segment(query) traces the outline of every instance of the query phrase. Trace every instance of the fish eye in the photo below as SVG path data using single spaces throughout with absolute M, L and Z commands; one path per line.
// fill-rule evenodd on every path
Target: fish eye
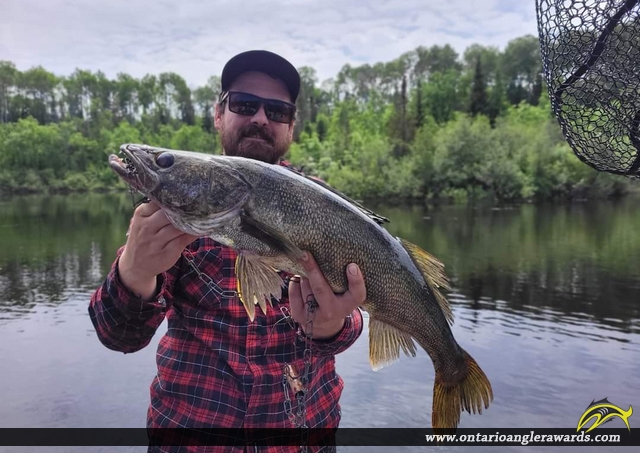
M 159 167 L 163 168 L 167 168 L 171 167 L 174 163 L 175 158 L 173 154 L 171 153 L 166 152 L 160 154 L 156 156 L 156 163 Z

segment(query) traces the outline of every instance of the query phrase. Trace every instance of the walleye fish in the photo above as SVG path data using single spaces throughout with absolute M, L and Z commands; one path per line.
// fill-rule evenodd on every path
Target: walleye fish
M 192 235 L 207 236 L 238 251 L 236 266 L 240 298 L 253 322 L 256 303 L 265 313 L 271 296 L 280 299 L 283 282 L 276 269 L 304 276 L 305 271 L 298 261 L 305 249 L 312 254 L 335 293 L 342 293 L 348 290 L 346 266 L 353 261 L 359 265 L 365 280 L 367 297 L 361 308 L 369 312 L 369 357 L 372 368 L 376 370 L 397 360 L 401 350 L 408 356 L 416 356 L 416 343 L 428 353 L 435 369 L 432 415 L 432 428 L 455 429 L 459 423 L 461 411 L 480 413 L 490 405 L 494 395 L 489 380 L 475 361 L 455 340 L 449 324 L 453 322 L 452 311 L 440 289 L 449 289 L 443 264 L 430 254 L 404 239 L 393 237 L 380 224 L 386 220 L 327 185 L 280 166 L 240 157 L 222 156 L 159 148 L 143 145 L 128 144 L 121 147 L 122 159 L 115 155 L 109 157 L 110 167 L 130 186 L 158 204 L 175 227 Z

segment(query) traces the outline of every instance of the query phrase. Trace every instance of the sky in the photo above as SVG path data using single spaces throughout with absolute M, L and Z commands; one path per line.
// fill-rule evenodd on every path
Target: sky
M 76 68 L 103 72 L 112 79 L 121 71 L 136 77 L 170 71 L 181 75 L 190 87 L 203 86 L 211 75 L 219 75 L 226 61 L 239 52 L 252 49 L 266 49 L 281 54 L 297 67 L 308 66 L 315 68 L 319 83 L 335 76 L 346 63 L 354 66 L 390 61 L 417 47 L 450 44 L 461 54 L 473 43 L 504 49 L 510 40 L 529 34 L 537 36 L 535 0 L 277 0 L 227 0 L 0 0 L 0 59 L 12 62 L 22 71 L 39 65 L 59 76 L 69 76 Z

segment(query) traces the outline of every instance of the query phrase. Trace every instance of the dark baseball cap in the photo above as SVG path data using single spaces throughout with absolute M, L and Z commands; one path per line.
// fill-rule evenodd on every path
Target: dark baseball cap
M 221 88 L 223 92 L 228 91 L 234 80 L 241 74 L 248 71 L 253 71 L 262 72 L 282 80 L 287 87 L 291 97 L 291 100 L 294 104 L 300 91 L 300 75 L 294 66 L 288 61 L 282 57 L 272 52 L 264 50 L 251 50 L 239 54 L 230 59 L 226 64 L 223 69 L 221 77 Z

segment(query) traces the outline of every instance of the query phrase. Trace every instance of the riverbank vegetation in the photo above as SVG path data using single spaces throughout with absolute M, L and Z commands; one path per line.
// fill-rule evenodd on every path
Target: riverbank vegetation
M 552 115 L 543 79 L 537 37 L 525 36 L 512 41 L 502 50 L 473 44 L 460 55 L 449 45 L 416 48 L 392 61 L 360 66 L 345 65 L 335 77 L 320 83 L 313 68 L 299 67 L 302 78 L 294 143 L 287 158 L 308 173 L 316 175 L 355 198 L 413 201 L 487 199 L 500 202 L 621 196 L 636 188 L 631 180 L 594 171 L 574 156 Z M 213 153 L 220 153 L 219 139 L 212 124 L 212 106 L 219 92 L 219 78 L 213 75 L 205 86 L 192 88 L 176 73 L 149 74 L 139 79 L 120 72 L 114 80 L 101 73 L 79 69 L 67 76 L 56 75 L 39 66 L 21 72 L 10 62 L 0 62 L 0 191 L 7 193 L 85 191 L 125 188 L 108 166 L 106 157 L 128 142 Z

